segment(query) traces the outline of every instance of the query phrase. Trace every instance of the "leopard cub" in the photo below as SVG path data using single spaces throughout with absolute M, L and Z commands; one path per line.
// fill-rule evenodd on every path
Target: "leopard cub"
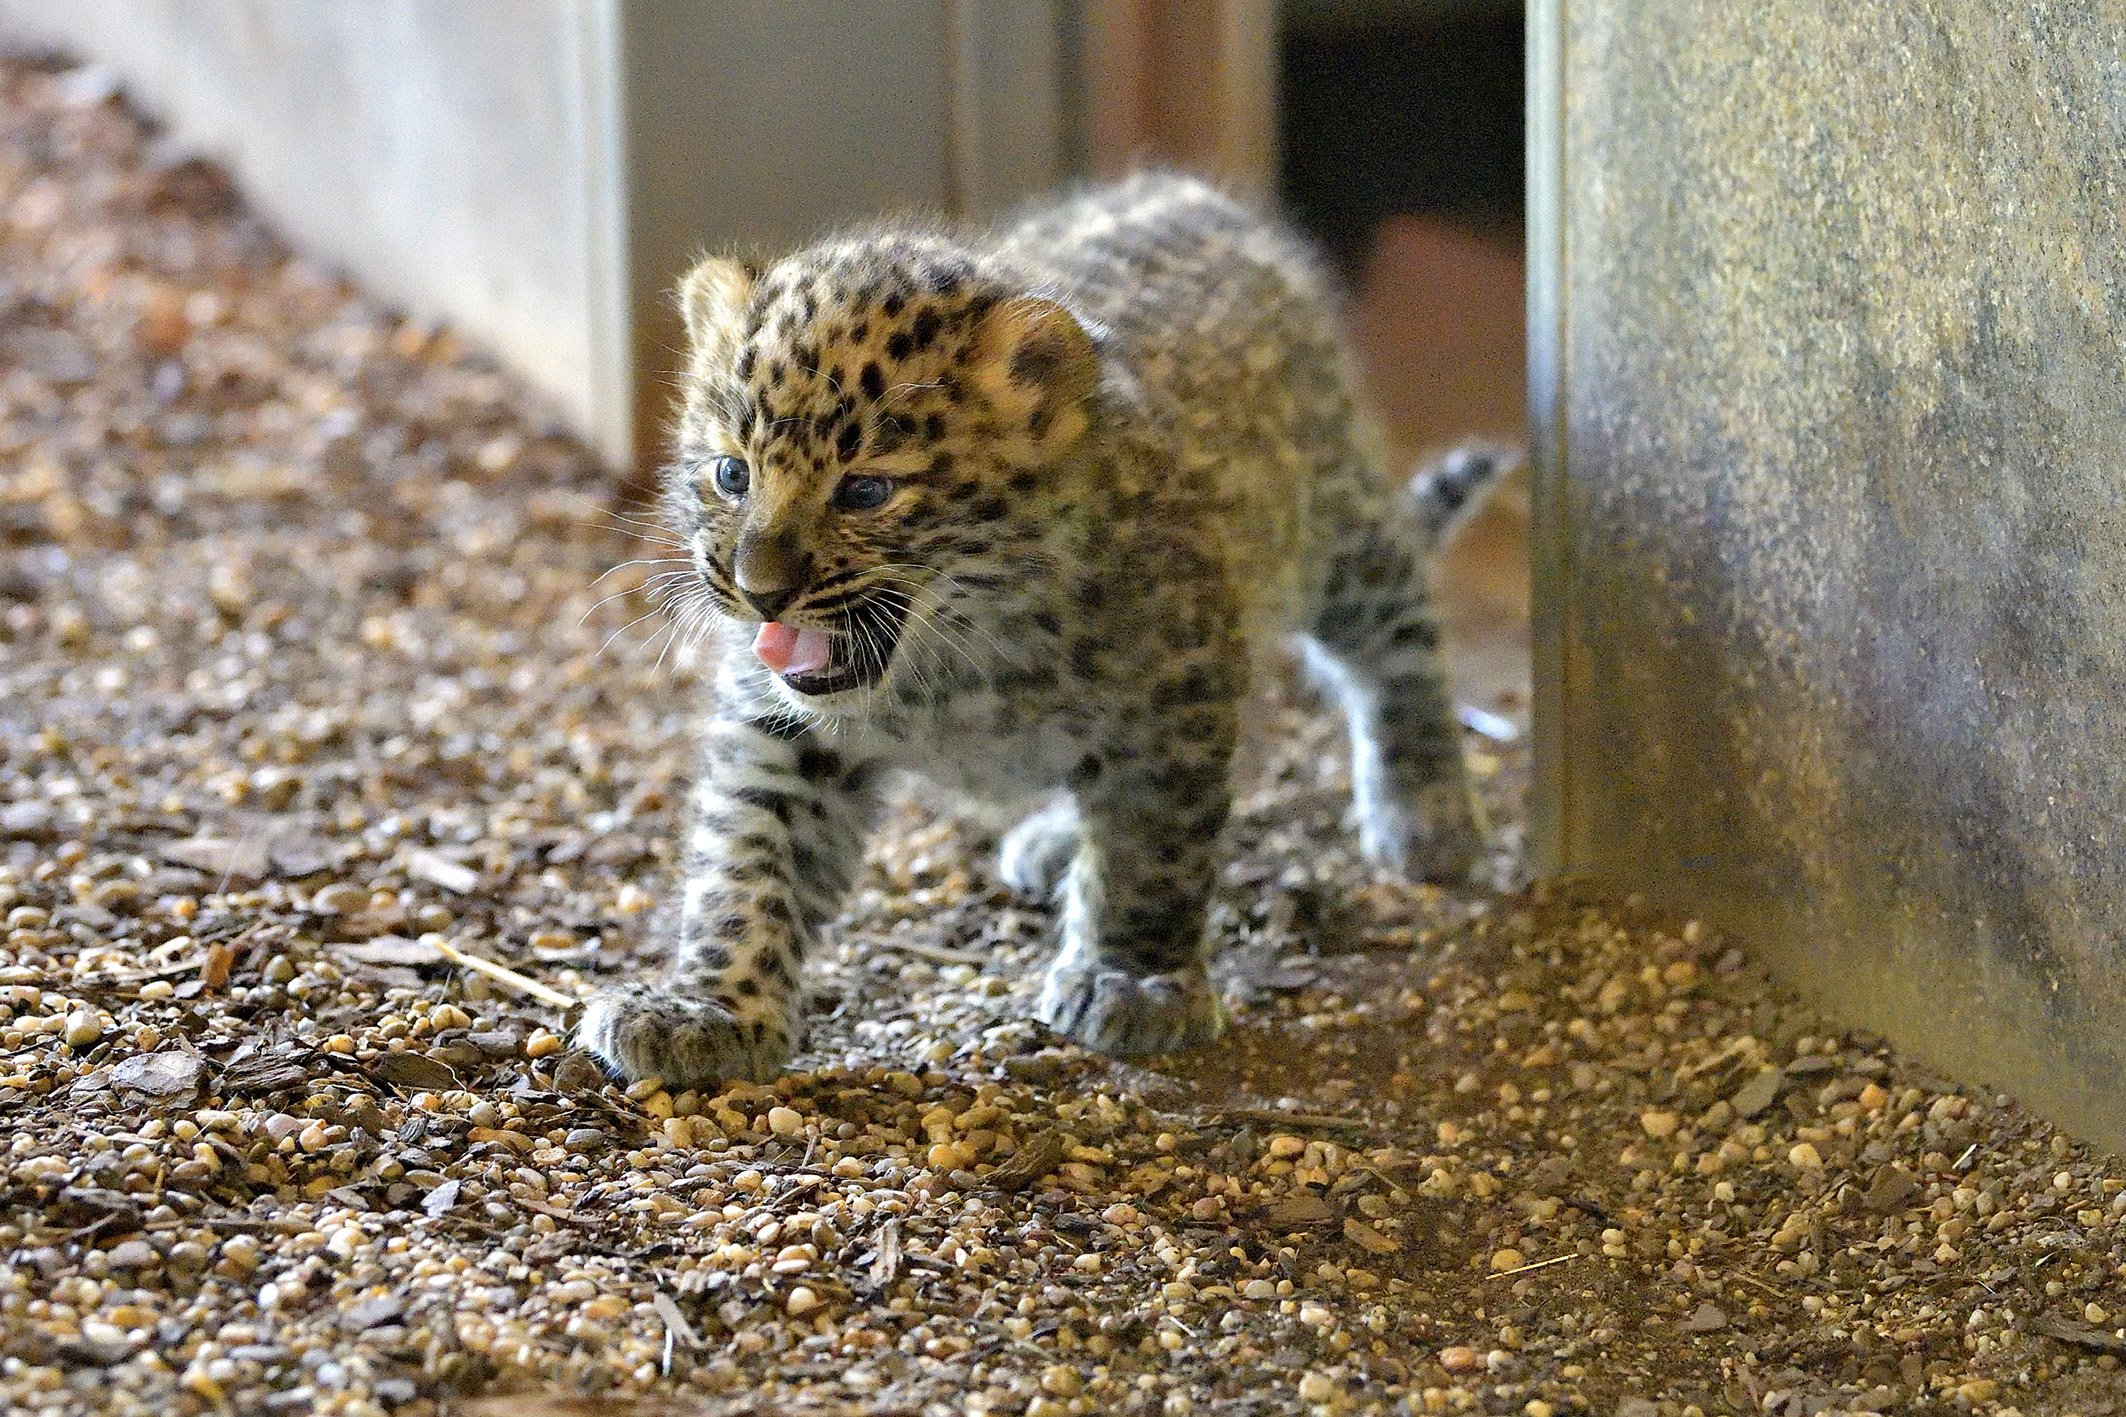
M 893 225 L 825 241 L 765 268 L 706 260 L 681 287 L 691 347 L 666 511 L 724 633 L 679 886 L 674 966 L 666 982 L 608 991 L 589 1007 L 578 1038 L 619 1074 L 685 1086 L 773 1074 L 799 1040 L 800 964 L 850 886 L 886 779 L 902 770 L 1027 815 L 1003 843 L 1002 872 L 1017 889 L 1059 897 L 1061 946 L 1038 995 L 1038 1018 L 1088 1047 L 1115 1054 L 1157 1053 L 1211 1040 L 1224 1022 L 1205 970 L 1205 913 L 1230 802 L 1229 767 L 1250 686 L 1289 635 L 1348 719 L 1360 845 L 1372 863 L 1410 877 L 1464 877 L 1481 849 L 1426 589 L 1428 556 L 1448 521 L 1503 465 L 1485 453 L 1455 457 L 1411 487 L 1390 486 L 1323 276 L 1295 238 L 1198 180 L 1153 173 L 1053 201 L 992 230 L 953 233 Z

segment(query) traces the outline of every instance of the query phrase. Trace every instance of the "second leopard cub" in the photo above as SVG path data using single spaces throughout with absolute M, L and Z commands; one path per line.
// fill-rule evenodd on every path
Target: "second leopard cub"
M 578 1037 L 619 1073 L 685 1086 L 773 1073 L 800 1036 L 800 964 L 850 885 L 886 779 L 901 769 L 1029 813 L 1003 844 L 1002 871 L 1016 888 L 1061 896 L 1061 944 L 1035 1006 L 1041 1020 L 1092 1048 L 1124 1055 L 1204 1043 L 1224 1022 L 1205 970 L 1205 912 L 1229 804 L 1228 770 L 1251 681 L 1290 634 L 1348 717 L 1362 850 L 1373 863 L 1408 876 L 1462 877 L 1481 848 L 1426 593 L 1427 555 L 1443 524 L 1500 465 L 1481 454 L 1451 460 L 1414 487 L 1389 486 L 1323 279 L 1299 242 L 1208 186 L 1180 176 L 1147 175 L 1054 202 L 994 231 L 954 235 L 894 226 L 823 242 L 758 272 L 725 260 L 703 262 L 681 289 L 692 346 L 667 509 L 726 633 L 679 885 L 674 965 L 665 983 L 618 988 L 593 1000 Z

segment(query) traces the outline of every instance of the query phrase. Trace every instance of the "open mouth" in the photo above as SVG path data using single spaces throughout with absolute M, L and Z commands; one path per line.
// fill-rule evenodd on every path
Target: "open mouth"
M 835 631 L 770 622 L 760 625 L 753 646 L 756 656 L 790 688 L 809 697 L 823 697 L 874 685 L 888 669 L 905 622 L 907 606 L 888 596 L 854 607 Z

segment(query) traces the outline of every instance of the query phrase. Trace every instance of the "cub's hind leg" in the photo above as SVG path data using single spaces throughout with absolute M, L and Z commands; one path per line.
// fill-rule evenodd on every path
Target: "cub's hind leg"
M 1021 895 L 1047 900 L 1058 894 L 1080 842 L 1080 824 L 1076 804 L 1068 797 L 1059 797 L 1022 819 L 1006 834 L 999 846 L 998 870 L 1006 884 Z
M 1410 879 L 1464 880 L 1477 863 L 1484 843 L 1462 756 L 1460 731 L 1440 651 L 1440 636 L 1426 581 L 1428 543 L 1414 520 L 1386 511 L 1348 528 L 1332 559 L 1322 608 L 1304 644 L 1306 664 L 1315 679 L 1333 692 L 1348 722 L 1354 794 L 1362 851 L 1371 862 Z

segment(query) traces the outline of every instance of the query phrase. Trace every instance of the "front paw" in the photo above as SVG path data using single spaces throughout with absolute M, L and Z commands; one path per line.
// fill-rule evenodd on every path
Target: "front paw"
M 1426 787 L 1410 802 L 1369 804 L 1359 815 L 1360 851 L 1370 863 L 1407 881 L 1468 883 L 1483 858 L 1487 840 L 1474 802 L 1465 785 L 1445 782 Z
M 777 1075 L 794 1048 L 793 1030 L 778 1018 L 744 1021 L 716 1002 L 632 984 L 603 993 L 593 998 L 575 1032 L 577 1044 L 593 1054 L 612 1072 L 629 1082 L 655 1076 L 671 1089 L 702 1088 L 729 1081 L 764 1081 Z
M 1066 956 L 1057 960 L 1046 974 L 1035 1011 L 1041 1021 L 1087 1048 L 1110 1056 L 1127 1057 L 1172 1052 L 1209 1042 L 1221 1033 L 1227 1020 L 1201 964 L 1166 973 L 1136 975 L 1096 958 Z

